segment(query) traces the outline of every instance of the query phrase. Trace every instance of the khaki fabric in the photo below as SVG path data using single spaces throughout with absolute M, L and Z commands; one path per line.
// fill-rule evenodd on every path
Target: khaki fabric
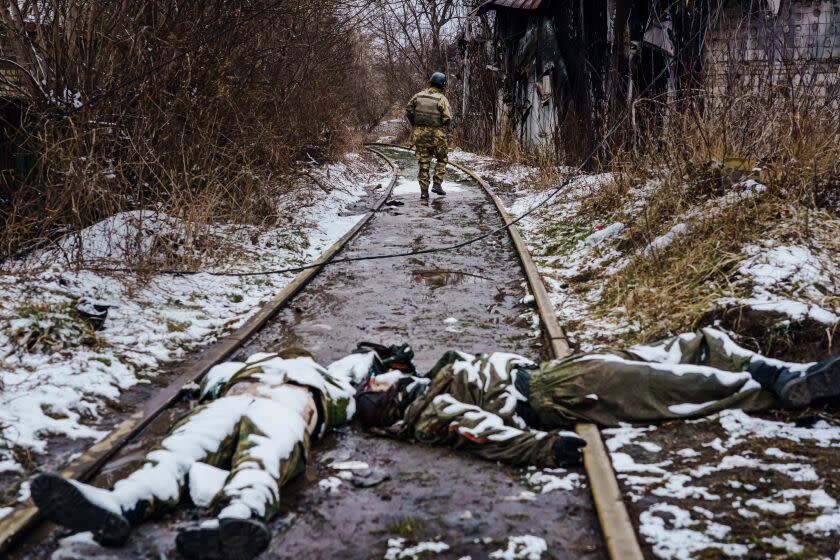
M 445 136 L 441 138 L 427 143 L 416 143 L 416 155 L 418 163 L 418 181 L 422 192 L 428 191 L 430 183 L 430 174 L 432 159 L 436 160 L 434 169 L 433 182 L 435 186 L 442 186 L 448 161 L 448 151 Z M 444 131 L 434 131 L 442 134 Z
M 422 192 L 427 192 L 430 184 L 431 163 L 433 159 L 436 161 L 433 178 L 434 185 L 441 186 L 444 179 L 446 166 L 448 162 L 448 146 L 446 129 L 452 121 L 452 112 L 449 102 L 441 90 L 435 87 L 430 87 L 415 95 L 406 107 L 406 117 L 413 126 L 411 142 L 415 147 L 419 170 L 418 175 L 418 181 Z
M 447 98 L 439 88 L 431 86 L 415 94 L 406 106 L 405 115 L 410 124 L 414 127 L 438 127 L 447 126 L 451 123 L 452 117 L 452 112 L 450 104 Z
M 722 333 L 713 329 L 704 329 L 693 333 L 685 334 L 653 347 L 634 347 L 627 351 L 610 350 L 599 353 L 574 356 L 545 364 L 531 379 L 529 401 L 542 425 L 556 427 L 579 421 L 591 422 L 601 426 L 617 426 L 620 422 L 643 423 L 702 416 L 734 407 L 753 413 L 778 406 L 778 401 L 772 393 L 763 390 L 746 370 L 753 354 L 738 347 Z
M 210 511 L 224 515 L 224 508 L 240 503 L 259 518 L 270 519 L 278 510 L 281 487 L 304 470 L 310 451 L 310 436 L 303 428 L 302 418 L 297 424 L 292 417 L 298 411 L 291 411 L 287 414 L 278 413 L 277 403 L 270 400 L 242 395 L 222 398 L 198 407 L 179 422 L 157 448 L 148 454 L 142 467 L 114 485 L 113 494 L 134 523 L 157 517 L 175 508 L 188 491 L 188 474 L 194 462 L 199 462 L 230 471 L 221 490 L 212 501 Z
M 456 352 L 447 352 L 431 372 L 432 381 L 425 393 L 407 408 L 399 435 L 430 444 L 446 445 L 465 450 L 485 459 L 516 465 L 556 466 L 552 446 L 558 436 L 558 432 L 544 432 L 530 429 L 516 413 L 516 405 L 523 398 L 512 388 L 517 366 L 528 363 L 523 358 L 512 355 L 495 354 L 491 356 L 466 357 Z

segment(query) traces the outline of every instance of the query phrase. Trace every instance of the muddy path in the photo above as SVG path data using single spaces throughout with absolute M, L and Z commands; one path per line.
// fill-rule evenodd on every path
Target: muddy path
M 375 438 L 351 426 L 330 435 L 317 445 L 306 473 L 283 491 L 281 515 L 271 524 L 274 536 L 271 547 L 261 558 L 384 558 L 393 539 L 404 539 L 404 548 L 422 542 L 445 543 L 449 548 L 434 556 L 440 558 L 488 558 L 496 550 L 505 549 L 508 537 L 531 535 L 545 539 L 549 551 L 542 558 L 606 558 L 595 512 L 586 482 L 570 489 L 542 493 L 525 479 L 534 472 L 486 462 L 450 450 Z M 349 263 L 329 267 L 241 349 L 238 359 L 254 352 L 300 347 L 310 350 L 322 364 L 344 356 L 362 340 L 390 343 L 409 342 L 415 350 L 418 369 L 427 370 L 447 348 L 475 353 L 499 350 L 517 352 L 537 360 L 544 357 L 544 348 L 532 323 L 533 309 L 521 302 L 527 291 L 517 257 L 507 236 L 499 236 L 454 252 L 437 253 L 410 258 Z M 450 196 L 420 201 L 414 160 L 404 152 L 389 150 L 387 154 L 398 162 L 402 176 L 391 199 L 403 205 L 386 206 L 341 254 L 349 256 L 398 251 L 452 243 L 499 226 L 500 218 L 482 190 L 466 177 L 450 170 L 445 186 Z M 201 517 L 200 511 L 183 507 L 177 514 L 139 528 L 124 549 L 106 550 L 82 539 L 45 526 L 29 540 L 44 539 L 15 553 L 15 558 L 140 558 L 175 558 L 174 537 L 179 527 Z M 155 422 L 151 431 L 125 449 L 103 471 L 96 483 L 105 487 L 134 467 L 145 451 L 191 403 L 185 401 Z M 358 487 L 328 466 L 335 461 L 361 461 L 390 477 L 374 487 Z M 583 470 L 546 474 L 585 482 Z

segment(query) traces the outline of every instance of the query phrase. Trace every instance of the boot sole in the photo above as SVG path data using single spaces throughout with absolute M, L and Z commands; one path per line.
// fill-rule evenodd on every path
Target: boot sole
M 790 381 L 784 388 L 784 402 L 786 406 L 793 408 L 803 408 L 817 400 L 840 396 L 840 357 L 835 357 L 819 370 Z
M 96 541 L 105 546 L 121 546 L 127 539 L 130 532 L 130 526 L 125 518 L 95 504 L 86 498 L 82 492 L 71 483 L 56 475 L 41 474 L 31 482 L 31 495 L 41 514 L 47 519 L 59 525 L 78 531 L 91 531 Z
M 268 548 L 271 538 L 271 534 L 263 523 L 253 520 L 243 520 L 233 519 L 221 521 L 219 529 L 222 548 L 225 554 L 225 558 L 231 560 L 250 560 Z
M 179 532 L 176 538 L 176 548 L 179 554 L 192 560 L 223 560 L 226 558 L 223 554 L 219 532 L 218 528 L 214 529 L 190 529 Z

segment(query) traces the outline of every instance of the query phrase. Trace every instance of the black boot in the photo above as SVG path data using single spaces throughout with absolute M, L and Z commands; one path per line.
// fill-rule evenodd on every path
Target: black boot
M 442 196 L 446 196 L 446 192 L 443 189 L 441 185 L 435 184 L 432 189 L 432 192 L 438 195 Z
M 191 527 L 180 532 L 176 538 L 176 548 L 181 555 L 192 560 L 250 560 L 258 555 L 268 547 L 272 535 L 264 522 L 254 519 L 232 519 L 226 518 L 219 520 L 217 524 Z
M 814 364 L 803 373 L 799 373 L 786 381 L 776 390 L 784 405 L 789 408 L 800 408 L 805 407 L 818 400 L 840 396 L 840 356 L 836 356 L 830 359 Z
M 421 190 L 421 192 L 420 199 L 423 200 L 429 199 L 429 194 L 428 190 Z
M 192 560 L 224 560 L 225 557 L 222 548 L 218 523 L 207 527 L 196 526 L 180 531 L 176 537 L 176 549 L 180 555 Z
M 586 441 L 575 435 L 570 433 L 567 435 L 558 434 L 551 448 L 555 463 L 560 466 L 567 467 L 576 467 L 583 464 L 583 457 L 581 449 L 586 446 Z
M 43 516 L 54 523 L 78 531 L 91 531 L 96 541 L 104 546 L 120 546 L 125 543 L 130 533 L 130 524 L 123 516 L 97 504 L 72 483 L 54 474 L 40 474 L 31 482 L 31 492 L 32 498 Z

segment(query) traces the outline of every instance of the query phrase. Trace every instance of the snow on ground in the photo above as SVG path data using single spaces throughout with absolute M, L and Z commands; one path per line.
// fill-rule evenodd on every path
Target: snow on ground
M 437 555 L 450 549 L 449 545 L 445 543 L 436 541 L 421 542 L 413 546 L 408 546 L 406 539 L 401 538 L 388 539 L 388 547 L 383 560 L 417 560 L 421 557 L 427 557 Z
M 740 411 L 726 411 L 709 418 L 656 426 L 629 426 L 603 431 L 613 464 L 640 535 L 654 557 L 679 559 L 715 557 L 840 557 L 840 489 L 836 484 L 840 426 L 825 420 L 797 422 L 755 417 Z M 704 218 L 765 193 L 765 186 L 750 180 L 734 185 L 731 191 L 672 218 L 639 254 L 627 251 L 628 224 L 612 219 L 592 222 L 580 212 L 587 197 L 610 185 L 614 178 L 609 175 L 576 176 L 547 207 L 529 216 L 519 226 L 541 272 L 559 320 L 583 352 L 609 343 L 620 344 L 623 336 L 640 328 L 620 307 L 606 315 L 594 313 L 608 279 L 640 256 L 656 256 L 687 237 Z M 817 241 L 801 242 L 795 234 L 774 231 L 760 242 L 744 245 L 734 271 L 730 293 L 721 293 L 720 306 L 749 306 L 759 310 L 774 310 L 794 321 L 807 317 L 830 328 L 840 317 L 839 257 Z M 528 211 L 548 196 L 536 167 L 508 166 L 491 158 L 455 151 L 451 158 L 474 168 L 494 185 L 514 217 Z M 641 216 L 660 184 L 652 181 L 631 187 L 624 197 L 623 216 Z M 505 499 L 523 501 L 536 500 L 543 489 L 552 487 L 551 474 L 533 470 L 525 476 L 531 490 Z
M 493 559 L 508 560 L 539 560 L 548 549 L 547 544 L 544 539 L 530 535 L 525 535 L 521 536 L 512 536 L 508 538 L 507 547 L 493 552 L 488 556 Z
M 830 544 L 840 542 L 840 511 L 836 496 L 831 496 L 823 487 L 834 471 L 830 463 L 825 466 L 823 453 L 840 446 L 840 427 L 821 420 L 808 427 L 753 417 L 739 410 L 730 410 L 684 426 L 699 436 L 692 448 L 665 447 L 649 440 L 670 437 L 653 427 L 624 426 L 602 431 L 617 474 L 631 507 L 639 511 L 639 533 L 658 558 L 689 559 L 715 549 L 721 556 L 741 556 L 776 550 L 798 554 L 808 546 L 815 546 L 815 536 Z M 781 451 L 776 445 L 798 451 L 794 453 Z
M 840 311 L 836 307 L 828 309 L 820 305 L 828 294 L 840 294 L 840 278 L 836 267 L 832 270 L 828 267 L 836 260 L 826 256 L 826 250 L 818 246 L 809 247 L 795 244 L 782 244 L 774 240 L 765 240 L 760 245 L 750 244 L 744 248 L 745 259 L 741 262 L 738 272 L 742 279 L 752 285 L 752 295 L 738 302 L 761 311 L 776 311 L 797 322 L 807 317 L 830 327 L 840 321 Z M 722 298 L 721 304 L 733 303 L 732 298 Z
M 592 314 L 595 304 L 601 299 L 606 280 L 629 265 L 634 258 L 664 251 L 677 240 L 686 239 L 697 224 L 731 206 L 741 204 L 765 192 L 765 186 L 751 179 L 738 183 L 722 196 L 710 199 L 674 218 L 671 225 L 636 254 L 619 250 L 629 231 L 625 224 L 611 220 L 593 221 L 580 215 L 581 205 L 588 197 L 611 184 L 616 178 L 609 174 L 577 175 L 550 203 L 521 222 L 520 229 L 542 273 L 558 316 L 573 341 L 585 350 L 604 342 L 616 342 L 626 333 L 637 330 L 639 326 L 618 307 L 608 316 Z M 776 311 L 794 321 L 808 318 L 828 326 L 835 325 L 840 319 L 840 274 L 840 255 L 817 242 L 778 241 L 769 236 L 761 244 L 748 244 L 742 248 L 741 260 L 732 279 L 729 293 L 724 292 L 717 302 L 721 307 L 748 306 L 760 311 Z M 511 215 L 519 216 L 543 201 L 560 180 L 556 178 L 545 191 L 545 181 L 537 168 L 517 164 L 509 165 L 489 157 L 453 150 L 451 159 L 473 167 L 499 190 L 513 195 L 504 197 Z M 644 184 L 632 186 L 624 196 L 625 204 L 622 212 L 626 215 L 641 215 L 660 184 L 654 180 Z M 773 232 L 780 238 L 796 236 L 783 232 Z
M 202 274 L 189 276 L 155 275 L 145 284 L 118 281 L 111 275 L 77 270 L 58 255 L 75 249 L 89 257 L 118 264 L 141 238 L 145 244 L 188 228 L 162 213 L 137 211 L 120 214 L 90 227 L 80 236 L 59 242 L 60 249 L 41 253 L 40 261 L 49 265 L 36 273 L 0 275 L 0 378 L 4 387 L 0 395 L 0 472 L 23 471 L 19 459 L 23 454 L 48 452 L 48 436 L 98 439 L 106 433 L 96 423 L 108 416 L 108 404 L 117 402 L 123 392 L 138 384 L 149 383 L 169 361 L 181 359 L 197 348 L 212 343 L 236 328 L 293 279 L 292 274 L 245 277 L 221 277 Z M 314 260 L 356 223 L 363 215 L 342 215 L 347 207 L 370 189 L 385 186 L 389 173 L 368 163 L 356 154 L 348 154 L 344 161 L 314 169 L 318 182 L 335 187 L 328 196 L 313 185 L 302 185 L 293 206 L 280 212 L 290 217 L 288 224 L 269 230 L 220 226 L 209 235 L 232 249 L 221 266 L 229 270 L 261 270 L 286 267 Z M 75 309 L 80 306 L 90 311 L 93 303 L 109 306 L 103 330 L 94 332 Z

